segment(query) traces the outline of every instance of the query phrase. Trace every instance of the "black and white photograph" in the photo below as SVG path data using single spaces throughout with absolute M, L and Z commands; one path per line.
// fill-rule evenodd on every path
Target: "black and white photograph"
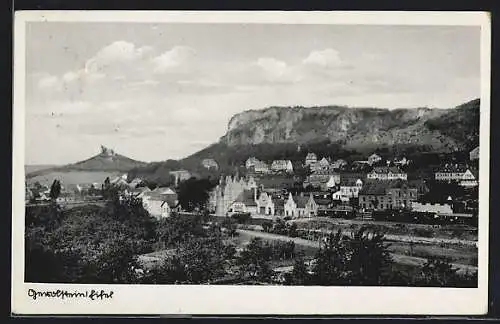
M 207 13 L 185 16 L 156 13 L 153 18 L 132 19 L 132 11 L 122 20 L 92 13 L 56 13 L 21 19 L 15 54 L 14 151 L 14 199 L 25 197 L 13 205 L 13 280 L 19 280 L 18 298 L 38 306 L 56 296 L 61 308 L 65 300 L 75 304 L 90 286 L 103 308 L 125 289 L 161 288 L 164 295 L 190 286 L 214 293 L 210 300 L 217 304 L 216 289 L 232 289 L 233 306 L 262 300 L 260 306 L 241 306 L 249 313 L 268 306 L 270 311 L 283 311 L 276 298 L 309 298 L 311 289 L 343 288 L 358 311 L 376 309 L 366 301 L 380 298 L 379 303 L 402 297 L 399 292 L 385 301 L 384 292 L 362 298 L 359 288 L 403 289 L 409 295 L 455 288 L 464 300 L 454 305 L 459 313 L 486 308 L 487 273 L 489 158 L 489 76 L 488 19 L 480 13 L 450 17 L 421 13 L 419 20 L 388 18 L 360 20 L 337 12 L 330 20 L 325 12 L 315 22 L 314 13 L 290 16 L 277 12 L 260 15 L 248 13 Z M 306 299 L 289 303 L 288 307 L 315 302 Z M 252 288 L 248 296 L 241 290 L 238 302 L 234 290 Z M 199 297 L 185 296 L 181 300 L 197 302 Z M 327 300 L 327 289 L 314 297 Z M 135 313 L 141 308 L 133 305 L 128 309 Z M 437 18 L 424 24 L 426 15 Z M 453 305 L 441 307 L 447 313 Z

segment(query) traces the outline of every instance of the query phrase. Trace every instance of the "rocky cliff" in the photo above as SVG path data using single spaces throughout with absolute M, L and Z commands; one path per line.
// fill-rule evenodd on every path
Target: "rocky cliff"
M 308 143 L 328 140 L 333 143 L 337 143 L 348 149 L 360 149 L 370 147 L 400 145 L 410 145 L 427 146 L 431 150 L 446 152 L 471 149 L 479 144 L 479 98 L 457 107 L 446 109 L 415 108 L 409 109 L 352 108 L 340 106 L 310 107 L 271 107 L 266 109 L 246 111 L 236 115 L 229 121 L 227 133 L 220 139 L 220 143 L 230 146 L 287 143 Z

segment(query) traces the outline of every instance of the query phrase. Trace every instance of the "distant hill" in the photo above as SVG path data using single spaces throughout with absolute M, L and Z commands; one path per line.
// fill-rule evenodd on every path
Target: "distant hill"
M 145 166 L 146 162 L 137 161 L 122 155 L 116 153 L 112 150 L 101 145 L 101 152 L 98 154 L 88 159 L 82 161 L 67 165 L 41 169 L 27 173 L 26 178 L 31 178 L 48 174 L 54 172 L 65 173 L 75 171 L 102 172 L 109 172 L 113 173 L 120 172 L 126 172 L 131 169 L 136 167 Z

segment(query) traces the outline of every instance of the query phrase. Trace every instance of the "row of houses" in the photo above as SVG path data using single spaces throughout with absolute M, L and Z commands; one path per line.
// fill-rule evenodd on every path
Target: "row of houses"
M 447 164 L 442 168 L 441 168 L 435 172 L 435 180 L 438 181 L 453 182 L 465 187 L 474 187 L 478 186 L 478 170 L 471 168 L 467 166 L 455 164 Z
M 254 157 L 250 157 L 252 158 L 247 159 L 245 163 L 245 168 L 248 170 L 252 170 L 256 173 L 260 173 L 264 174 L 272 172 L 278 172 L 293 173 L 294 169 L 291 160 L 276 160 L 272 161 L 271 165 L 270 165 L 263 161 L 261 161 Z

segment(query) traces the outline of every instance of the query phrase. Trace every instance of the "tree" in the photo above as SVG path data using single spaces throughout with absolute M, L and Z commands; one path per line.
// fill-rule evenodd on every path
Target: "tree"
M 310 275 L 304 260 L 304 255 L 302 252 L 297 258 L 296 256 L 294 263 L 293 270 L 291 274 L 288 279 L 288 284 L 293 285 L 308 285 L 310 282 Z
M 190 212 L 196 209 L 205 209 L 206 207 L 209 196 L 209 191 L 213 188 L 213 184 L 207 179 L 201 179 L 191 178 L 187 180 L 180 183 L 178 192 L 178 196 L 179 202 L 183 209 Z
M 240 268 L 241 279 L 247 279 L 267 282 L 271 279 L 272 271 L 269 262 L 271 255 L 269 247 L 264 246 L 261 238 L 253 238 L 244 250 L 242 251 L 238 261 Z
M 340 229 L 337 233 L 331 232 L 325 239 L 316 255 L 316 263 L 313 270 L 313 280 L 315 284 L 328 286 L 329 285 L 344 285 L 349 283 L 348 272 L 348 265 L 350 254 L 349 247 L 347 243 L 348 238 L 342 235 Z
M 262 227 L 264 232 L 270 232 L 272 228 L 272 222 L 268 221 L 266 221 L 262 223 Z
M 56 200 L 59 196 L 61 192 L 61 185 L 59 180 L 55 179 L 52 184 L 51 186 L 50 193 L 50 197 L 52 200 Z
M 460 279 L 457 273 L 458 269 L 457 268 L 453 268 L 448 259 L 432 257 L 427 259 L 424 265 L 422 266 L 420 274 L 417 279 L 417 286 L 444 287 L 454 287 L 459 283 Z
M 380 285 L 382 280 L 382 276 L 384 272 L 388 267 L 392 261 L 384 235 L 378 232 L 368 233 L 366 228 L 362 227 L 357 232 L 353 233 L 350 240 L 348 241 L 351 252 L 351 256 L 348 268 L 350 272 L 350 278 L 351 284 L 358 285 Z

